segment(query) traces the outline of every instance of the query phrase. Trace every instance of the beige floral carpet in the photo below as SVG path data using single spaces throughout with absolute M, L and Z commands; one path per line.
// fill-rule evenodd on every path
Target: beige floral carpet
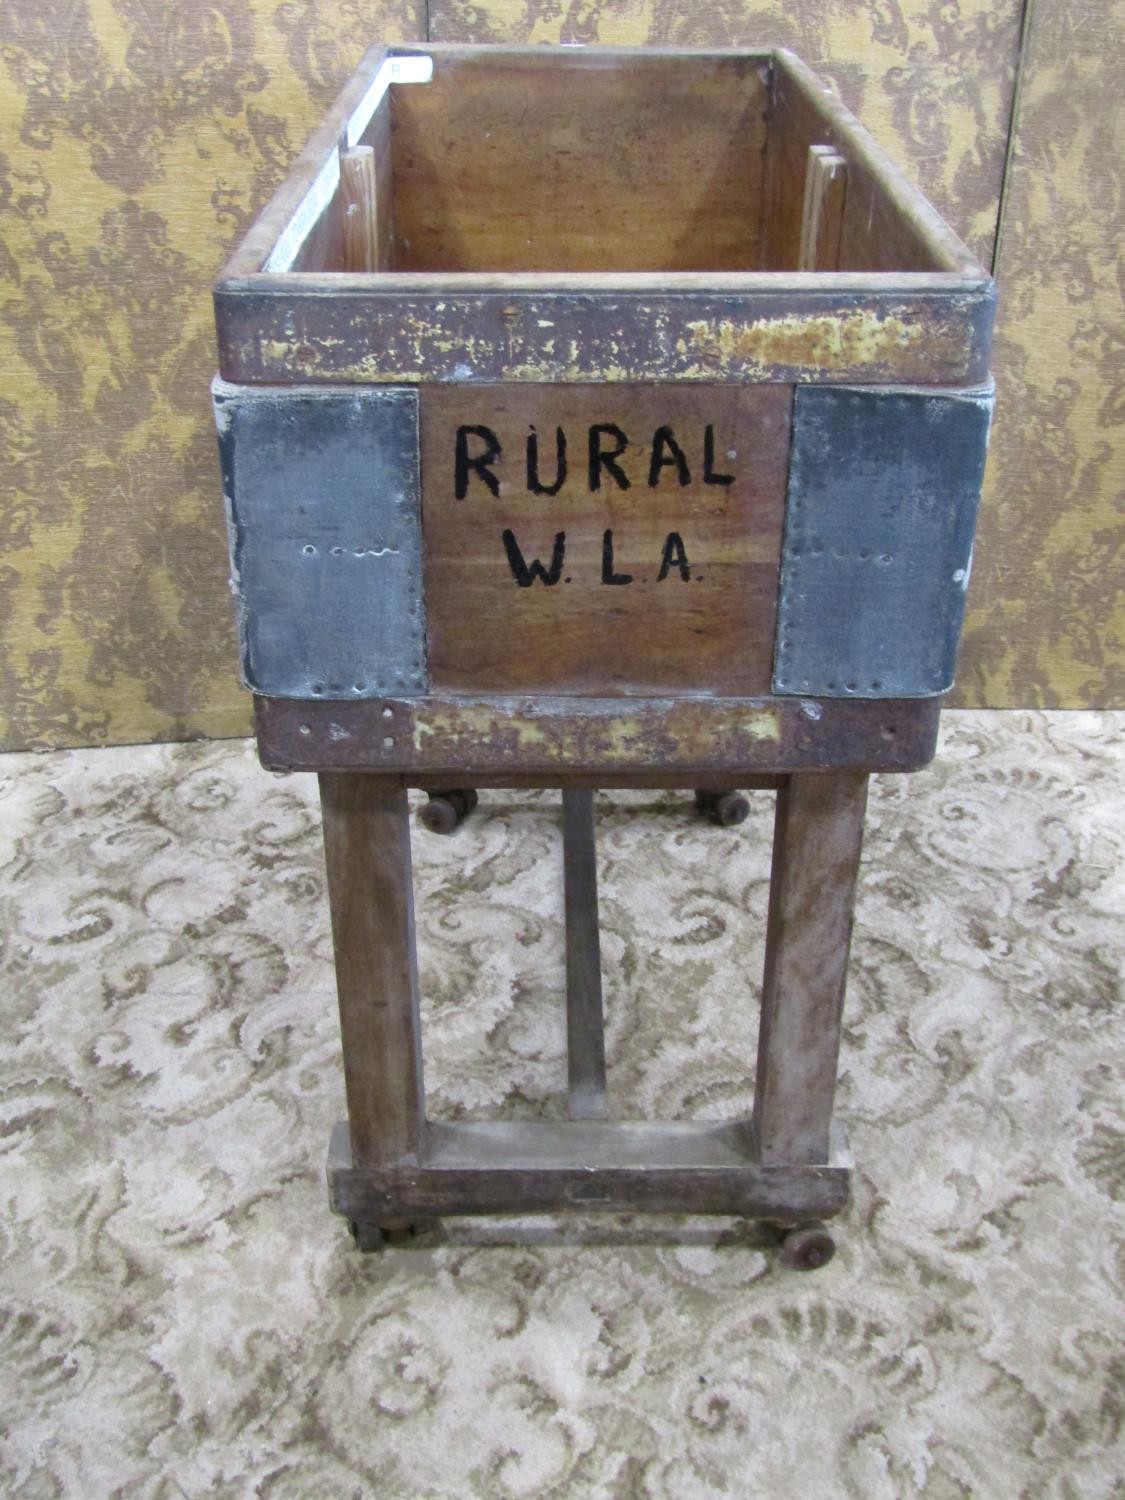
M 1125 834 L 1124 714 L 948 713 L 938 762 L 926 773 L 876 781 L 858 910 L 839 1098 L 859 1164 L 835 1262 L 810 1276 L 784 1270 L 758 1230 L 725 1219 L 454 1221 L 412 1245 L 362 1257 L 326 1206 L 322 1159 L 342 1093 L 314 779 L 264 774 L 245 741 L 0 758 L 3 1031 L 0 1084 L 0 1490 L 17 1497 L 645 1497 L 1024 1497 L 1076 1500 L 1125 1495 L 1125 1256 L 1121 1000 Z M 621 1115 L 728 1116 L 748 1109 L 767 884 L 771 798 L 759 793 L 743 828 L 721 832 L 694 818 L 688 794 L 606 794 L 598 803 L 611 1085 Z M 559 1115 L 563 1080 L 560 828 L 554 795 L 491 793 L 457 836 L 415 838 L 430 1110 L 437 1115 Z

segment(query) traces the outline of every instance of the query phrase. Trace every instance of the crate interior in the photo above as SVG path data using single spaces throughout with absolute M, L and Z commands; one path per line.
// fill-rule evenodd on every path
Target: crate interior
M 364 150 L 342 152 L 340 182 L 280 270 L 315 272 L 577 273 L 793 271 L 798 270 L 916 272 L 949 269 L 949 262 L 830 109 L 767 54 L 608 54 L 579 50 L 434 54 L 431 79 L 388 86 L 355 143 Z M 808 234 L 810 147 L 818 147 L 837 169 L 818 242 Z

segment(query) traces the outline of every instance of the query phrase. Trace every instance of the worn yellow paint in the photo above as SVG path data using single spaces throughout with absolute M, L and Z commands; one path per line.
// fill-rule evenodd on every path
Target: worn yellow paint
M 789 316 L 741 322 L 728 321 L 688 323 L 692 341 L 681 345 L 681 352 L 696 351 L 702 360 L 701 371 L 736 367 L 760 376 L 777 366 L 805 366 L 818 371 L 891 366 L 903 348 L 925 349 L 928 363 L 955 371 L 967 365 L 966 325 L 909 321 L 892 312 L 886 315 L 859 310 L 849 314 Z
M 688 337 L 676 339 L 676 379 L 707 382 L 728 375 L 741 379 L 818 379 L 824 371 L 850 373 L 855 380 L 900 378 L 908 383 L 921 378 L 918 367 L 951 384 L 964 378 L 971 362 L 973 336 L 969 304 L 954 301 L 950 318 L 911 316 L 907 308 L 777 316 L 742 320 L 706 319 L 687 322 Z M 447 337 L 442 308 L 435 305 L 428 317 L 409 320 L 410 358 L 405 364 L 378 344 L 356 357 L 341 360 L 334 352 L 349 341 L 329 336 L 259 339 L 249 362 L 262 361 L 270 378 L 283 369 L 294 379 L 327 379 L 349 383 L 418 383 L 426 378 L 427 351 L 456 352 L 469 370 L 495 353 L 484 339 L 471 336 L 460 341 Z M 512 348 L 498 378 L 514 382 L 577 382 L 620 383 L 655 378 L 649 359 L 630 359 L 623 341 L 606 340 L 609 357 L 592 368 L 571 340 L 565 359 L 555 355 L 553 338 L 534 356 L 522 342 L 517 360 Z M 667 316 L 653 314 L 653 343 L 668 335 Z
M 780 741 L 781 723 L 777 708 L 699 698 L 642 708 L 627 701 L 537 700 L 489 701 L 422 699 L 411 705 L 411 739 L 414 752 L 431 764 L 448 753 L 450 764 L 472 759 L 474 748 L 491 746 L 490 765 L 498 752 L 504 757 L 548 766 L 578 764 L 590 767 L 705 765 L 715 756 L 715 746 Z

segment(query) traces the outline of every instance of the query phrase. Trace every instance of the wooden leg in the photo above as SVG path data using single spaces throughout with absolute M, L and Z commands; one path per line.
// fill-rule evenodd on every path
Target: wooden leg
M 606 1075 L 593 800 L 592 790 L 563 789 L 564 869 L 566 928 L 568 1070 L 569 1113 L 573 1119 L 604 1119 L 607 1115 Z
M 320 785 L 348 1111 L 351 1159 L 356 1166 L 377 1167 L 417 1159 L 424 1140 L 424 1102 L 407 794 L 393 779 L 365 773 L 320 773 Z
M 795 773 L 778 793 L 754 1111 L 754 1127 L 759 1161 L 766 1166 L 827 1163 L 839 1048 L 842 1009 L 867 792 L 866 772 Z

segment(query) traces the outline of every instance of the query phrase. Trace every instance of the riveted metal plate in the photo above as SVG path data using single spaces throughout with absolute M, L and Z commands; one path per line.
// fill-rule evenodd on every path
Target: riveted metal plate
M 879 699 L 937 695 L 951 687 L 964 607 L 992 405 L 992 387 L 962 390 L 801 387 L 796 391 L 774 664 L 774 693 Z
M 215 380 L 213 393 L 229 525 L 232 591 L 236 598 L 244 680 L 254 691 L 294 699 L 356 699 L 423 692 L 427 689 L 419 488 L 418 401 L 415 390 L 398 388 L 244 387 Z

